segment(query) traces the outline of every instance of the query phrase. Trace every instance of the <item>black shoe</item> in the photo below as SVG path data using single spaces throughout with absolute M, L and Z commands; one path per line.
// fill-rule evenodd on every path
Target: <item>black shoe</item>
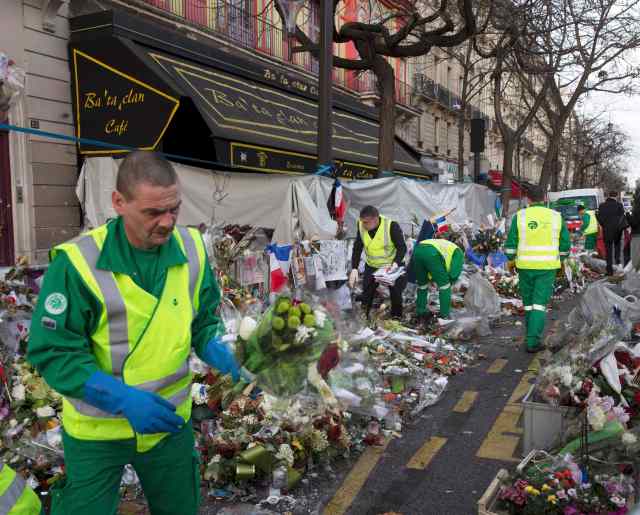
M 527 347 L 526 350 L 527 353 L 531 353 L 533 354 L 539 352 L 543 350 L 543 346 L 541 345 L 539 345 L 533 348 Z

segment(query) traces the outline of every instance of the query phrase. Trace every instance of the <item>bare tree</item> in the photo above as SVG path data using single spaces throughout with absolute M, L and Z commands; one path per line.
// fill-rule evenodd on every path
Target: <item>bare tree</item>
M 476 18 L 473 8 L 474 0 L 404 0 L 392 3 L 372 0 L 363 3 L 369 20 L 349 21 L 333 28 L 333 41 L 337 44 L 353 43 L 359 58 L 351 59 L 334 55 L 333 63 L 335 67 L 363 72 L 370 71 L 374 73 L 380 98 L 380 122 L 378 156 L 378 166 L 380 171 L 393 171 L 394 162 L 395 108 L 395 72 L 387 58 L 408 58 L 426 55 L 435 47 L 454 47 L 460 45 L 476 32 Z M 318 58 L 320 50 L 318 42 L 298 25 L 294 34 L 300 45 L 292 50 L 295 52 L 309 52 Z M 334 21 L 340 0 L 333 0 Z
M 485 58 L 478 54 L 475 50 L 474 36 L 465 43 L 463 48 L 445 49 L 445 54 L 451 59 L 458 63 L 462 71 L 459 103 L 457 107 L 458 129 L 458 160 L 459 180 L 462 180 L 465 161 L 465 137 L 467 125 L 473 114 L 473 103 L 490 83 L 491 78 Z
M 571 140 L 574 151 L 573 157 L 574 167 L 574 174 L 572 183 L 574 188 L 599 186 L 604 182 L 620 182 L 628 172 L 626 160 L 631 154 L 629 137 L 619 126 L 604 120 L 601 114 L 589 116 L 576 117 L 576 124 Z
M 492 94 L 495 119 L 503 144 L 503 156 L 502 201 L 504 213 L 508 213 L 513 175 L 514 152 L 525 132 L 534 119 L 547 95 L 554 70 L 528 51 L 531 40 L 531 24 L 530 15 L 536 0 L 528 0 L 519 3 L 506 0 L 499 0 L 496 4 L 488 29 L 477 41 L 476 48 L 479 54 L 492 62 L 491 78 L 493 87 Z
M 632 93 L 636 86 L 635 82 L 640 76 L 640 70 L 628 61 L 629 53 L 640 46 L 640 0 L 545 0 L 535 3 L 530 18 L 530 33 L 534 35 L 529 51 L 556 71 L 555 80 L 551 82 L 549 94 L 543 105 L 547 120 L 544 124 L 550 132 L 539 185 L 546 189 L 559 174 L 559 149 L 565 127 L 580 100 L 592 92 Z

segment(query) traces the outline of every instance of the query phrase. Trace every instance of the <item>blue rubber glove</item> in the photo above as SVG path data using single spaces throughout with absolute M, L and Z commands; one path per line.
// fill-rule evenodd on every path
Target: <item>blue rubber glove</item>
M 135 431 L 142 434 L 159 433 L 177 433 L 181 430 L 185 423 L 183 419 L 175 413 L 175 407 L 170 403 L 158 395 L 129 386 L 112 376 L 99 371 L 93 374 L 85 384 L 85 401 L 90 404 L 102 410 L 112 414 L 121 414 L 125 416 Z
M 240 368 L 232 351 L 229 345 L 224 342 L 218 337 L 214 337 L 208 342 L 203 354 L 202 359 L 210 366 L 217 369 L 223 374 L 231 374 L 233 381 L 237 382 L 240 376 Z

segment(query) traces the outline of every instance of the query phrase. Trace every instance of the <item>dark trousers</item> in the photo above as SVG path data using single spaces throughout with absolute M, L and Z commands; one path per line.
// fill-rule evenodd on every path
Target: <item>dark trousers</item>
M 363 277 L 363 292 L 361 298 L 363 306 L 368 316 L 371 308 L 377 287 L 377 284 L 373 276 L 376 270 L 378 270 L 365 264 L 365 269 Z M 394 317 L 402 317 L 403 309 L 402 294 L 407 282 L 405 274 L 398 279 L 394 285 L 390 287 L 391 307 L 391 315 Z
M 616 265 L 620 264 L 621 250 L 621 239 L 620 234 L 617 238 L 609 239 L 605 239 L 604 241 L 606 253 L 607 271 L 607 275 L 613 275 L 613 270 L 614 258 Z

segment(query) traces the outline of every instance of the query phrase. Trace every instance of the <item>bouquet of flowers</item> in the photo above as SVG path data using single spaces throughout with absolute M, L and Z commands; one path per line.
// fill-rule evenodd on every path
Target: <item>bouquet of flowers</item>
M 624 515 L 628 513 L 627 503 L 634 490 L 630 477 L 619 473 L 611 466 L 589 478 L 568 453 L 559 459 L 546 459 L 542 462 L 531 465 L 513 479 L 508 486 L 503 486 L 499 494 L 501 508 L 514 515 L 540 515 L 544 514 L 571 515 Z
M 247 316 L 240 323 L 240 329 L 236 346 L 239 361 L 262 389 L 277 396 L 288 396 L 298 393 L 306 386 L 310 365 L 318 365 L 326 348 L 328 352 L 322 362 L 329 360 L 326 365 L 332 369 L 330 361 L 337 365 L 338 355 L 337 348 L 328 346 L 334 339 L 334 326 L 325 309 L 321 305 L 313 306 L 307 302 L 281 294 L 273 304 L 262 316 L 259 322 Z

